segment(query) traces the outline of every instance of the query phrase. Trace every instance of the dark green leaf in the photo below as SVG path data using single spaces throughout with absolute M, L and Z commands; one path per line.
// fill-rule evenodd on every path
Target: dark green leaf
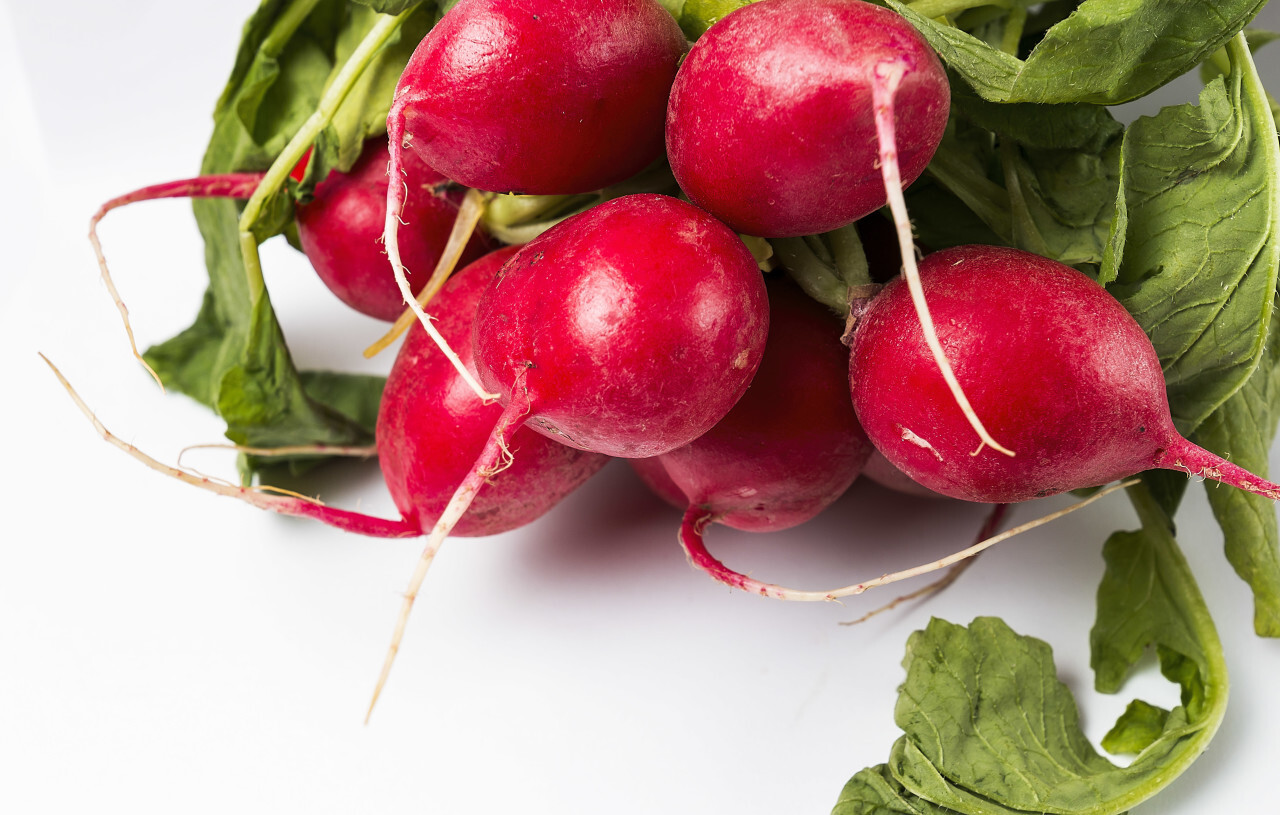
M 1034 230 L 1036 242 L 1032 244 L 1019 240 L 1017 246 L 1071 265 L 1095 268 L 1102 265 L 1111 230 L 1119 181 L 1120 140 L 1116 139 L 1109 147 L 1096 154 L 1086 150 L 1042 149 L 1019 146 L 1008 151 L 1019 195 L 1014 197 L 1024 209 L 1025 215 Z
M 1167 540 L 1172 540 L 1171 531 L 1145 527 L 1139 531 L 1114 533 L 1107 541 L 1103 553 L 1107 568 L 1099 588 L 1097 620 L 1091 634 L 1091 659 L 1097 690 L 1114 694 L 1149 647 L 1158 643 L 1177 652 L 1197 657 L 1206 673 L 1205 656 L 1194 625 L 1183 613 L 1181 575 L 1170 571 L 1161 551 Z
M 228 422 L 227 436 L 238 443 L 259 447 L 314 444 L 355 445 L 370 443 L 379 379 L 331 374 L 302 375 L 296 370 L 266 295 L 252 305 L 240 243 L 238 203 L 222 200 L 196 200 L 193 204 L 203 239 L 210 284 L 195 324 L 180 335 L 149 350 L 148 356 L 168 385 L 213 407 Z M 247 23 L 235 66 L 215 111 L 214 130 L 201 170 L 207 174 L 266 169 L 312 113 L 339 64 L 375 16 L 367 9 L 338 0 L 266 0 Z M 371 74 L 346 101 L 330 138 L 334 156 L 348 143 L 363 138 L 370 122 L 385 114 L 385 88 L 395 59 L 408 59 L 404 46 L 393 45 L 383 51 Z M 268 203 L 254 230 L 258 239 L 290 229 L 292 204 L 283 192 Z
M 239 444 L 260 447 L 267 447 L 319 443 L 349 445 L 364 444 L 372 441 L 372 433 L 332 407 L 315 401 L 304 389 L 301 378 L 294 367 L 267 296 L 263 295 L 253 313 L 253 322 L 241 354 L 221 375 L 215 409 L 228 423 L 227 437 Z M 358 404 L 358 400 L 343 399 L 349 404 Z
M 1122 133 L 1123 129 L 1106 108 L 1087 104 L 1036 105 L 1029 103 L 996 103 L 983 99 L 963 81 L 957 81 L 955 72 L 951 70 L 952 106 L 956 113 L 977 126 L 1015 140 L 1025 147 L 1048 150 L 1077 150 L 1092 154 L 1100 153 Z
M 1194 67 L 1243 28 L 1265 4 L 1266 0 L 1224 0 L 1214 3 L 1210 14 L 1201 0 L 1136 0 L 1122 4 L 1109 0 L 1086 0 L 1068 17 L 1049 29 L 1024 62 L 958 29 L 916 13 L 895 0 L 885 2 L 908 18 L 922 33 L 948 65 L 959 72 L 983 98 L 993 102 L 1077 103 L 1114 104 L 1139 98 Z
M 1232 74 L 1205 87 L 1198 106 L 1177 106 L 1132 123 L 1123 141 L 1121 168 L 1124 235 L 1118 235 L 1103 276 L 1116 275 L 1109 288 L 1135 316 L 1151 338 L 1164 367 L 1173 417 L 1183 435 L 1188 435 L 1246 381 L 1260 359 L 1280 266 L 1280 154 L 1274 125 L 1247 49 L 1234 47 Z
M 907 672 L 894 717 L 907 736 L 902 752 L 895 750 L 894 773 L 907 788 L 927 799 L 968 812 L 972 807 L 961 803 L 976 794 L 1013 811 L 1078 812 L 1104 804 L 1110 796 L 1093 780 L 1115 768 L 1094 750 L 1079 727 L 1077 707 L 1069 689 L 1057 678 L 1050 647 L 1040 640 L 1018 635 L 997 618 L 978 618 L 967 628 L 934 619 L 924 631 L 913 634 L 908 646 Z M 947 789 L 955 784 L 972 791 L 972 795 Z
M 1280 637 L 1280 539 L 1274 502 L 1246 492 L 1206 482 L 1208 498 L 1215 516 L 1223 531 L 1227 557 L 1236 571 L 1250 586 L 1254 595 L 1254 629 L 1261 636 Z M 1280 411 L 1280 318 L 1273 312 L 1266 357 L 1242 388 L 1206 419 L 1197 431 L 1195 441 L 1260 476 L 1266 477 L 1269 469 L 1269 451 L 1275 438 Z
M 918 241 L 933 251 L 953 246 L 976 243 L 992 245 L 1006 244 L 1007 239 L 998 235 L 956 196 L 940 184 L 927 178 L 913 184 L 906 194 L 907 206 Z

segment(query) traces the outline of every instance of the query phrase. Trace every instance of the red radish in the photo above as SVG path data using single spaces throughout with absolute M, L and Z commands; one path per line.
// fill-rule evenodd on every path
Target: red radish
M 765 237 L 799 236 L 834 230 L 888 204 L 895 223 L 906 278 L 931 352 L 954 397 L 983 445 L 1014 455 L 987 431 L 961 389 L 937 340 L 929 310 L 919 289 L 911 231 L 902 190 L 921 173 L 940 143 L 949 112 L 949 84 L 941 63 L 920 34 L 897 13 L 859 0 L 762 0 L 732 11 L 712 26 L 692 48 L 673 85 L 668 111 L 667 148 L 674 176 L 690 198 L 740 232 Z
M 334 294 L 357 311 L 381 320 L 394 321 L 406 307 L 393 275 L 389 274 L 381 238 L 386 214 L 386 166 L 385 139 L 368 142 L 356 163 L 348 173 L 333 172 L 316 186 L 313 200 L 296 208 L 300 244 L 321 279 Z M 413 155 L 406 159 L 405 175 L 413 189 L 401 214 L 407 237 L 402 254 L 409 268 L 422 271 L 411 281 L 411 291 L 415 296 L 422 290 L 447 244 L 462 197 L 447 178 Z M 487 240 L 479 233 L 473 235 L 458 261 L 459 268 L 478 258 L 487 249 Z
M 673 17 L 655 0 L 460 0 L 419 44 L 401 76 L 388 119 L 393 165 L 406 146 L 444 174 L 469 187 L 496 192 L 567 194 L 590 192 L 629 177 L 662 155 L 666 101 L 686 42 Z
M 440 516 L 457 486 L 470 469 L 503 409 L 479 402 L 448 361 L 438 354 L 421 326 L 411 327 L 388 377 L 379 412 L 376 435 L 380 469 L 395 504 L 406 521 L 424 530 Z M 522 526 L 536 519 L 603 466 L 609 457 L 573 449 L 524 428 L 512 436 L 513 463 L 490 480 L 452 532 L 458 536 L 492 535 Z M 472 366 L 472 325 L 480 297 L 503 263 L 518 249 L 510 247 L 491 253 L 453 275 L 440 293 L 438 328 L 467 365 Z
M 398 178 L 406 147 L 448 176 L 477 190 L 539 194 L 573 194 L 593 191 L 633 175 L 662 156 L 666 101 L 686 42 L 673 17 L 655 0 L 460 0 L 419 44 L 402 73 L 387 120 L 390 164 L 384 243 L 404 299 L 431 335 L 430 319 L 409 293 L 397 241 L 397 219 L 409 192 Z M 452 359 L 452 351 L 433 335 L 443 352 Z M 473 388 L 485 398 L 493 398 L 472 381 Z
M 717 561 L 706 549 L 701 535 L 708 523 L 717 522 L 736 529 L 765 532 L 789 528 L 812 518 L 843 494 L 856 477 L 872 450 L 847 397 L 848 350 L 840 341 L 843 325 L 825 308 L 784 279 L 770 283 L 770 330 L 763 361 L 744 397 L 713 428 L 690 443 L 659 456 L 630 462 L 639 474 L 658 494 L 686 509 L 679 538 L 692 562 L 716 579 L 736 588 L 748 588 L 748 579 Z
M 317 185 L 313 201 L 295 207 L 300 243 L 320 278 L 334 294 L 361 313 L 383 320 L 395 320 L 405 307 L 394 277 L 388 273 L 381 241 L 386 201 L 385 138 L 368 141 L 357 163 L 346 173 L 335 171 Z M 445 247 L 457 214 L 461 195 L 448 189 L 449 180 L 412 155 L 405 172 L 417 191 L 401 218 L 409 225 L 403 253 L 415 268 L 432 269 Z M 96 233 L 97 225 L 108 212 L 130 203 L 165 198 L 249 198 L 264 178 L 265 173 L 237 173 L 191 178 L 149 186 L 108 201 L 92 217 L 89 234 L 112 296 L 120 306 Z M 484 252 L 488 241 L 478 234 L 465 248 L 461 263 L 468 263 Z M 414 295 L 428 282 L 425 274 L 414 279 Z M 300 179 L 303 163 L 291 174 Z
M 864 466 L 861 475 L 866 479 L 888 489 L 905 494 L 919 497 L 938 498 L 945 497 L 919 484 L 893 465 L 878 451 L 874 450 Z
M 768 302 L 761 274 L 748 248 L 732 231 L 700 209 L 674 198 L 648 194 L 619 197 L 565 220 L 526 245 L 508 261 L 481 300 L 475 323 L 475 363 L 484 386 L 500 391 L 504 408 L 485 448 L 433 529 L 412 577 L 370 709 L 377 700 L 397 652 L 411 607 L 436 551 L 492 471 L 512 459 L 512 436 L 523 424 L 572 446 L 618 457 L 656 456 L 692 441 L 715 425 L 741 397 L 759 366 L 768 332 Z
M 894 280 L 873 300 L 853 331 L 849 377 L 854 406 L 872 442 L 894 466 L 935 492 L 971 501 L 1008 503 L 1099 485 L 1152 468 L 1176 469 L 1229 484 L 1275 499 L 1280 489 L 1182 438 L 1172 424 L 1160 362 L 1145 333 L 1119 302 L 1089 277 L 1063 264 L 1016 249 L 964 245 L 930 254 L 920 265 L 921 281 L 938 321 L 940 338 L 977 410 L 1020 452 L 1011 458 L 983 450 L 973 455 L 972 430 L 952 399 L 924 341 L 904 282 Z
M 766 237 L 800 236 L 829 231 L 859 219 L 885 205 L 887 198 L 881 174 L 875 107 L 875 87 L 886 80 L 880 73 L 894 66 L 901 74 L 892 102 L 897 158 L 902 187 L 919 177 L 940 142 L 949 111 L 949 84 L 938 58 L 911 25 L 894 12 L 859 0 L 763 0 L 732 11 L 709 29 L 692 47 L 673 86 L 668 109 L 667 146 L 673 173 L 688 196 L 739 232 Z
M 109 433 L 54 367 L 55 373 L 104 438 L 152 468 L 199 487 L 282 514 L 316 519 L 339 529 L 373 537 L 401 538 L 419 536 L 447 504 L 458 482 L 487 441 L 500 407 L 479 403 L 451 365 L 427 351 L 426 335 L 419 328 L 406 338 L 384 389 L 377 425 L 377 450 L 384 479 L 402 518 L 387 519 L 333 507 L 303 497 L 219 483 L 161 463 Z M 541 516 L 605 464 L 608 457 L 569 448 L 528 430 L 513 436 L 510 450 L 521 454 L 520 461 L 489 471 L 472 513 L 458 529 L 459 535 L 480 536 L 511 530 Z M 454 275 L 442 291 L 440 328 L 470 363 L 472 326 L 478 300 L 502 263 L 517 250 L 509 248 L 487 255 Z

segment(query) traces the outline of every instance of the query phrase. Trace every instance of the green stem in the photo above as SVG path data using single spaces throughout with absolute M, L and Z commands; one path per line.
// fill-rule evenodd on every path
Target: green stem
M 1049 249 L 1032 217 L 1024 196 L 1017 167 L 1018 157 L 1016 143 L 1007 138 L 1001 138 L 1000 155 L 1009 200 L 1012 238 L 1016 247 L 1044 256 L 1050 256 Z
M 1010 11 L 1002 36 L 1001 45 L 1001 50 L 1016 57 L 1018 53 L 1018 47 L 1027 21 L 1028 13 L 1026 7 L 1016 7 Z
M 776 256 L 786 271 L 807 295 L 843 316 L 849 314 L 848 293 L 849 285 L 839 278 L 832 267 L 823 262 L 803 238 L 779 238 L 770 240 Z
M 548 217 L 575 198 L 588 198 L 594 202 L 594 197 L 563 195 L 501 195 L 495 197 L 488 203 L 483 218 L 485 226 L 512 227 Z
M 265 290 L 257 239 L 253 230 L 267 202 L 283 188 L 290 173 L 322 131 L 331 121 L 366 67 L 408 16 L 417 8 L 417 4 L 393 16 L 380 16 L 348 59 L 321 98 L 316 109 L 285 147 L 273 163 L 247 203 L 239 221 L 241 251 L 248 281 L 251 302 L 256 304 Z M 303 16 L 314 6 L 313 2 L 305 5 Z
M 855 226 L 851 224 L 822 235 L 829 244 L 838 277 L 850 288 L 870 285 L 872 281 L 863 245 Z
M 1013 235 L 1010 230 L 1010 207 L 1008 191 L 969 166 L 958 153 L 954 153 L 945 143 L 936 152 L 926 171 L 978 216 L 1002 241 L 1012 244 Z
M 972 8 L 991 5 L 1005 7 L 1010 5 L 1009 0 L 918 0 L 907 4 L 909 8 L 925 17 L 932 18 L 954 15 Z
M 285 12 L 276 22 L 271 31 L 264 40 L 260 49 L 263 53 L 275 55 L 279 55 L 297 30 L 318 4 L 321 0 L 303 0 L 295 4 L 291 4 Z

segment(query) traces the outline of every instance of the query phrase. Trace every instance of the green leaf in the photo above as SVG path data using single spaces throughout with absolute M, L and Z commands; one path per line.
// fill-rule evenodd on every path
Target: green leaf
M 1035 232 L 1036 244 L 1017 241 L 1017 246 L 1073 266 L 1097 268 L 1103 264 L 1111 232 L 1119 181 L 1120 139 L 1116 138 L 1099 153 L 1069 149 L 1043 149 L 1019 146 L 1007 151 L 1019 194 L 1010 198 L 1018 202 Z
M 1122 133 L 1123 128 L 1106 108 L 1087 104 L 1068 104 L 1040 105 L 1029 103 L 995 103 L 982 98 L 965 82 L 958 79 L 955 71 L 949 71 L 952 92 L 951 97 L 952 109 L 960 116 L 977 126 L 1015 140 L 1025 147 L 1047 150 L 1078 150 L 1093 154 L 1101 153 Z
M 959 72 L 982 97 L 993 102 L 1077 103 L 1116 104 L 1140 97 L 1193 68 L 1242 29 L 1265 4 L 1266 0 L 1224 0 L 1214 3 L 1210 14 L 1201 0 L 1131 0 L 1122 4 L 1109 0 L 1084 0 L 1070 16 L 1050 28 L 1024 62 L 958 29 L 917 13 L 896 0 L 885 0 L 887 5 L 905 15 L 920 31 L 949 66 Z
M 316 401 L 306 390 L 290 356 L 268 298 L 265 294 L 253 310 L 253 322 L 242 352 L 222 373 L 217 392 L 216 411 L 228 422 L 227 436 L 237 444 L 260 447 L 322 443 L 348 445 L 372 442 L 372 428 L 362 426 L 333 407 Z M 351 405 L 359 402 L 344 397 L 343 401 Z
M 1280 539 L 1274 502 L 1238 489 L 1224 488 L 1205 482 L 1209 503 L 1223 532 L 1226 554 L 1237 574 L 1248 583 L 1254 593 L 1254 627 L 1257 635 L 1280 638 Z M 1196 442 L 1260 476 L 1267 477 L 1269 466 L 1269 451 L 1275 438 L 1280 411 L 1280 315 L 1273 311 L 1266 357 L 1244 386 L 1204 421 L 1196 433 Z
M 353 0 L 353 2 L 368 7 L 376 12 L 384 14 L 398 14 L 408 9 L 421 2 L 423 0 Z
M 1258 364 L 1272 308 L 1280 259 L 1280 153 L 1274 124 L 1247 48 L 1232 40 L 1232 75 L 1213 82 L 1202 91 L 1199 104 L 1167 108 L 1154 117 L 1135 120 L 1123 140 L 1121 163 L 1123 237 L 1118 235 L 1103 277 L 1116 276 L 1109 288 L 1138 320 L 1152 340 L 1164 368 L 1172 413 L 1179 430 L 1186 436 L 1243 385 Z
M 420 9 L 408 16 L 400 28 L 367 66 L 317 141 L 313 156 L 316 166 L 308 169 L 308 180 L 325 178 L 330 170 L 348 171 L 360 156 L 367 139 L 385 135 L 387 118 L 396 86 L 410 56 L 437 20 L 434 4 L 425 2 Z M 352 53 L 377 21 L 378 15 L 367 9 L 356 6 L 338 34 L 335 44 L 334 65 L 323 87 L 328 88 Z
M 1109 753 L 1137 755 L 1156 741 L 1162 734 L 1166 728 L 1170 715 L 1169 711 L 1135 698 L 1131 702 L 1113 727 L 1103 738 L 1102 745 Z
M 267 295 L 251 297 L 243 260 L 239 224 L 241 204 L 223 200 L 195 200 L 193 205 L 204 242 L 210 284 L 195 323 L 176 337 L 149 350 L 148 358 L 167 385 L 212 407 L 228 422 L 227 436 L 240 444 L 262 447 L 321 444 L 361 445 L 370 443 L 381 379 L 337 374 L 302 374 L 294 365 Z M 337 0 L 266 0 L 248 21 L 232 73 L 215 109 L 214 130 L 201 170 L 206 174 L 267 169 L 311 115 L 342 62 L 379 17 L 366 8 Z M 430 12 L 409 16 L 414 26 L 397 42 L 383 47 L 338 111 L 326 136 L 325 155 L 334 162 L 365 137 L 377 118 L 386 116 L 388 82 L 399 73 L 396 60 L 407 60 L 413 36 L 420 35 L 434 18 Z M 258 240 L 289 229 L 293 204 L 283 192 L 266 205 L 253 230 Z M 250 458 L 244 460 L 251 471 L 264 462 Z
M 756 1 L 757 0 L 682 0 L 677 18 L 682 29 L 691 41 L 695 41 L 709 28 L 730 12 Z M 664 0 L 664 5 L 670 9 L 676 4 Z
M 872 768 L 865 769 L 855 774 L 845 786 L 831 815 L 949 815 L 954 812 L 918 797 L 905 789 L 892 775 L 887 765 L 882 764 Z
M 1181 565 L 1170 558 L 1168 550 L 1174 540 L 1166 517 L 1147 492 L 1143 500 L 1151 504 L 1148 513 L 1160 521 L 1145 524 L 1140 531 L 1116 532 L 1106 542 L 1102 553 L 1107 567 L 1097 593 L 1097 620 L 1091 634 L 1091 659 L 1097 690 L 1113 694 L 1122 687 L 1125 679 L 1149 647 L 1156 644 L 1194 659 L 1200 667 L 1200 673 L 1207 676 L 1210 667 L 1198 625 L 1205 623 L 1199 616 L 1188 616 L 1185 612 L 1188 577 L 1181 572 Z
M 1093 749 L 1080 728 L 1074 697 L 1057 676 L 1049 646 L 1040 640 L 1018 635 L 997 618 L 976 618 L 968 628 L 934 619 L 908 642 L 907 675 L 895 711 L 895 720 L 907 736 L 889 764 L 904 786 L 925 798 L 962 811 L 973 811 L 969 802 L 975 794 L 1014 811 L 1081 812 L 1105 804 L 1109 796 L 1093 779 L 1116 769 Z
M 1098 620 L 1091 635 L 1098 688 L 1113 692 L 1148 646 L 1156 646 L 1163 674 L 1181 688 L 1182 704 L 1166 712 L 1145 704 L 1132 705 L 1107 738 L 1109 746 L 1142 751 L 1128 767 L 1118 767 L 1097 752 L 1081 731 L 1075 698 L 1059 679 L 1048 644 L 1016 633 L 997 618 L 976 618 L 967 628 L 936 619 L 909 638 L 895 720 L 905 733 L 893 746 L 888 764 L 858 773 L 846 786 L 834 813 L 962 813 L 966 815 L 1014 815 L 1020 813 L 1054 813 L 1058 815 L 1114 815 L 1141 803 L 1165 787 L 1201 754 L 1223 718 L 1228 686 L 1220 642 L 1191 572 L 1172 536 L 1170 520 L 1144 486 L 1130 487 L 1130 494 L 1143 525 L 1141 531 L 1115 533 L 1105 547 L 1107 571 L 1099 591 Z

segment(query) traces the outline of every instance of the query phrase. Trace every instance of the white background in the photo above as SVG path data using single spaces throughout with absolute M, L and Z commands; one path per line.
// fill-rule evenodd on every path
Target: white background
M 1134 694 L 1168 706 L 1176 697 L 1150 666 L 1116 699 L 1093 694 L 1086 647 L 1105 536 L 1135 523 L 1122 495 L 989 552 L 950 591 L 851 628 L 838 625 L 896 596 L 892 588 L 839 605 L 788 605 L 731 592 L 688 568 L 674 541 L 679 515 L 646 494 L 624 465 L 615 464 L 546 518 L 517 534 L 449 541 L 429 576 L 395 672 L 371 726 L 361 719 L 419 543 L 367 540 L 254 510 L 161 477 L 99 440 L 36 355 L 41 350 L 58 363 L 111 429 L 166 463 L 188 445 L 221 440 L 221 422 L 184 397 L 163 395 L 133 362 L 83 233 L 99 202 L 136 186 L 195 173 L 250 0 L 0 4 L 0 201 L 0 343 L 6 362 L 0 403 L 7 437 L 3 490 L 9 521 L 0 539 L 0 812 L 69 814 L 126 805 L 133 812 L 722 813 L 823 813 L 853 772 L 884 760 L 896 735 L 892 714 L 905 637 L 934 614 L 959 623 L 991 614 L 1054 645 L 1061 676 L 1081 698 L 1085 728 L 1096 741 Z M 1181 815 L 1265 810 L 1280 734 L 1280 644 L 1252 636 L 1250 595 L 1221 556 L 1221 540 L 1197 486 L 1179 519 L 1180 535 L 1220 628 L 1234 684 L 1229 713 L 1208 754 L 1142 813 Z M 777 582 L 825 589 L 931 559 L 967 543 L 982 520 L 981 507 L 912 499 L 860 484 L 822 518 L 789 533 L 754 536 L 713 528 L 708 544 L 731 564 Z M 187 204 L 159 201 L 109 215 L 101 233 L 143 345 L 166 338 L 191 322 L 205 284 L 201 246 Z M 323 290 L 300 257 L 276 240 L 263 249 L 269 287 L 300 363 L 353 369 L 381 326 L 350 315 Z M 318 476 L 307 486 L 331 503 L 391 515 L 374 464 L 346 477 Z M 204 471 L 232 478 L 231 454 L 201 451 L 182 460 Z M 1059 497 L 1017 510 L 1022 521 L 1069 502 Z M 1280 89 L 1279 53 L 1259 60 L 1274 89 Z M 1192 100 L 1193 82 L 1161 96 L 1167 102 Z

